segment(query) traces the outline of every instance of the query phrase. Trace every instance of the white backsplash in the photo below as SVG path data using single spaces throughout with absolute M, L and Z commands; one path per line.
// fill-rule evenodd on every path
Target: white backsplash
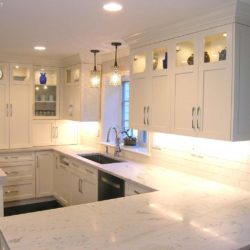
M 154 164 L 180 171 L 205 178 L 245 189 L 250 191 L 250 142 L 228 142 L 204 139 L 164 134 L 153 133 L 153 136 L 150 155 L 148 156 L 137 154 L 131 152 L 123 151 L 122 155 L 132 160 Z M 100 149 L 100 140 L 99 133 L 100 135 L 99 123 L 82 123 L 81 128 L 81 143 L 90 146 Z

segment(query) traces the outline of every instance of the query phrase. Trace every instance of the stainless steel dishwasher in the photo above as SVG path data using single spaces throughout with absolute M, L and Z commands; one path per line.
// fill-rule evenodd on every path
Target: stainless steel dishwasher
M 99 170 L 98 173 L 98 201 L 106 200 L 111 199 L 122 197 L 124 197 L 125 193 L 125 185 L 124 180 Z

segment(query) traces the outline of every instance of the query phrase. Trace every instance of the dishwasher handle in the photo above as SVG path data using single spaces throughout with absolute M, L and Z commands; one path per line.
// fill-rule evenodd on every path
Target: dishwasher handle
M 121 185 L 118 184 L 111 181 L 104 177 L 101 177 L 101 181 L 117 189 L 121 189 Z

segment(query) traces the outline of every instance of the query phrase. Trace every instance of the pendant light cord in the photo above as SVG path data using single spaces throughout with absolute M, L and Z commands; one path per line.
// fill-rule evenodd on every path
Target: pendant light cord
M 115 45 L 115 60 L 114 67 L 118 68 L 116 67 L 118 67 L 117 60 L 117 45 Z

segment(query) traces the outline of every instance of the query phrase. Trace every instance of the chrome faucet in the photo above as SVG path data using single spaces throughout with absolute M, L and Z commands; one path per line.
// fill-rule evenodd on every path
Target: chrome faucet
M 120 140 L 117 129 L 114 127 L 110 127 L 108 131 L 107 136 L 106 142 L 110 142 L 110 134 L 113 129 L 115 132 L 115 147 L 114 156 L 119 157 L 119 153 L 121 152 L 120 144 Z M 106 153 L 108 153 L 108 146 L 106 146 Z

